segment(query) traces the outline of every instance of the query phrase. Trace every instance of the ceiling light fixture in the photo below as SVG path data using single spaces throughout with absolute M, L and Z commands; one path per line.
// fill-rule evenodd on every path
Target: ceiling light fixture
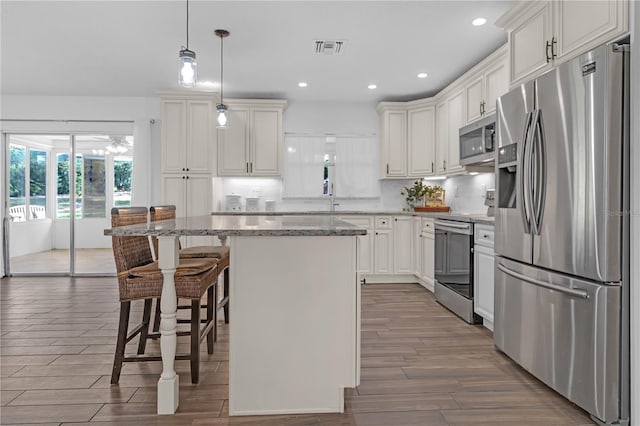
M 367 89 L 373 90 L 377 88 L 377 85 L 373 84 L 369 84 L 367 87 L 369 88 Z
M 481 26 L 483 25 L 488 21 L 484 18 L 476 18 L 476 19 L 472 21 L 472 25 L 477 26 Z
M 306 87 L 309 85 L 305 82 L 299 82 L 298 85 L 300 87 Z
M 229 31 L 222 29 L 215 30 L 215 35 L 219 37 L 221 41 L 220 72 L 220 103 L 216 107 L 218 115 L 217 116 L 217 128 L 228 128 L 228 117 L 227 115 L 228 111 L 227 107 L 223 102 L 223 40 L 230 35 Z
M 196 55 L 194 51 L 189 50 L 189 1 L 187 0 L 186 5 L 186 49 L 183 45 L 179 53 L 179 77 L 178 82 L 181 87 L 192 88 L 195 86 L 197 78 L 197 68 Z
M 417 74 L 417 77 L 420 78 L 424 78 L 428 77 L 428 74 L 426 73 L 421 73 Z

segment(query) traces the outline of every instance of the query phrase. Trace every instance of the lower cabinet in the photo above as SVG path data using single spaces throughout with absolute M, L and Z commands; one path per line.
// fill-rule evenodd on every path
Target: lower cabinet
M 395 274 L 413 274 L 412 259 L 413 261 L 412 250 L 413 218 L 410 216 L 400 216 L 394 217 L 393 230 L 393 244 L 394 268 L 393 270 Z
M 393 237 L 392 230 L 382 229 L 376 229 L 374 237 L 374 274 L 392 274 L 394 270 L 393 267 Z
M 483 317 L 483 324 L 488 328 L 493 330 L 494 313 L 494 264 L 493 225 L 475 225 L 474 262 L 474 312 Z
M 346 216 L 338 218 L 339 219 L 357 226 L 363 228 L 367 229 L 367 235 L 357 236 L 357 271 L 360 273 L 373 273 L 374 255 L 373 249 L 374 245 L 374 232 L 373 217 L 369 216 Z
M 435 236 L 433 230 L 433 222 L 425 219 L 423 219 L 424 226 L 420 235 L 421 257 L 421 265 L 420 276 L 421 280 L 425 282 L 429 288 L 433 288 L 435 271 L 434 267 L 435 265 Z

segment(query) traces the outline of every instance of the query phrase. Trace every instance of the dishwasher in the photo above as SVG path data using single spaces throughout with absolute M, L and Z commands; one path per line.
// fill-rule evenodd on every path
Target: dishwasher
M 473 261 L 474 227 L 472 223 L 459 221 L 438 219 L 435 223 L 435 257 L 434 261 L 435 283 L 435 297 L 438 302 L 470 324 L 482 323 L 481 317 L 474 313 L 473 292 L 473 272 L 474 268 Z

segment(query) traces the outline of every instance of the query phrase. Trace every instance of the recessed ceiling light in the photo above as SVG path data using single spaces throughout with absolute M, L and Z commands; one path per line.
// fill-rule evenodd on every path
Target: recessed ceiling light
M 421 78 L 425 78 L 429 75 L 426 73 L 420 73 L 416 75 L 418 76 L 416 77 Z
M 370 84 L 366 87 L 368 87 L 368 89 L 372 90 L 377 88 L 377 85 L 373 84 Z
M 298 85 L 300 87 L 307 87 L 308 84 L 305 82 L 299 82 Z
M 472 21 L 472 25 L 477 26 L 481 26 L 483 25 L 488 21 L 484 18 L 476 18 L 476 19 Z

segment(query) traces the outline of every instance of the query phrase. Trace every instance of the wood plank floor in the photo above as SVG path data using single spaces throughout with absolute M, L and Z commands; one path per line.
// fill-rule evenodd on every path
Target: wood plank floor
M 200 385 L 190 384 L 188 362 L 177 362 L 177 371 L 181 375 L 179 412 L 173 416 L 155 416 L 156 385 L 161 368 L 160 363 L 125 363 L 119 386 L 109 385 L 118 316 L 117 286 L 115 278 L 58 278 L 14 278 L 1 280 L 0 367 L 0 424 L 103 425 L 276 425 L 281 426 L 324 425 L 580 425 L 593 424 L 585 413 L 556 394 L 494 349 L 490 332 L 480 326 L 469 326 L 436 303 L 431 293 L 414 284 L 367 285 L 363 289 L 362 326 L 362 381 L 358 389 L 347 389 L 345 414 L 244 417 L 228 418 L 228 328 L 222 323 L 219 328 L 220 337 L 213 355 L 207 355 L 204 344 Z M 142 304 L 136 303 L 131 316 L 139 319 Z M 188 350 L 188 340 L 179 340 L 179 350 Z M 159 351 L 157 342 L 149 342 L 149 352 Z

